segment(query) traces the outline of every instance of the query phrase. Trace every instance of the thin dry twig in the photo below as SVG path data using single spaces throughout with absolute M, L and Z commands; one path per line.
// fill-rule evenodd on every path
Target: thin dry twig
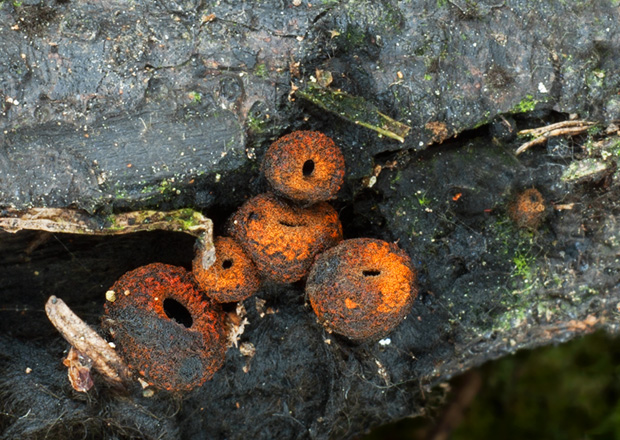
M 595 124 L 594 122 L 579 120 L 575 120 L 571 121 L 565 121 L 538 128 L 519 131 L 518 136 L 530 135 L 535 138 L 521 145 L 516 151 L 516 156 L 526 151 L 533 146 L 546 142 L 549 138 L 559 136 L 572 136 L 584 133 Z
M 52 295 L 48 300 L 45 306 L 46 314 L 54 326 L 71 345 L 77 351 L 91 360 L 94 367 L 109 383 L 120 388 L 124 388 L 130 383 L 131 373 L 123 361 L 109 344 L 74 313 L 70 309 L 62 300 Z
M 563 121 L 545 126 L 531 129 L 522 130 L 517 133 L 520 135 L 530 135 L 539 136 L 550 131 L 562 128 L 575 127 L 582 127 L 585 125 L 590 126 L 594 125 L 594 122 L 587 121 L 581 120 L 569 120 L 567 121 Z

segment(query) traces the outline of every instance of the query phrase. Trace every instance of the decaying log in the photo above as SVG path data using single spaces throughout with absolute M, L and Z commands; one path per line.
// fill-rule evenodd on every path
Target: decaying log
M 0 233 L 0 438 L 88 437 L 107 438 L 351 438 L 378 424 L 422 413 L 440 400 L 432 388 L 471 368 L 522 349 L 563 342 L 598 329 L 617 332 L 620 297 L 620 204 L 618 135 L 608 125 L 620 119 L 619 10 L 612 2 L 439 2 L 435 0 L 311 2 L 168 1 L 38 2 L 27 1 L 0 4 L 0 218 L 17 218 L 32 210 L 73 210 L 110 228 L 104 219 L 138 211 L 165 212 L 190 209 L 214 220 L 215 235 L 224 234 L 226 218 L 247 198 L 266 190 L 259 163 L 270 141 L 293 129 L 321 130 L 334 139 L 344 153 L 348 178 L 333 204 L 339 211 L 347 237 L 375 237 L 397 242 L 410 255 L 418 272 L 420 295 L 403 324 L 381 341 L 357 344 L 323 330 L 306 303 L 303 285 L 266 285 L 243 305 L 247 312 L 244 331 L 213 380 L 181 398 L 161 392 L 123 396 L 97 382 L 87 395 L 73 391 L 61 362 L 69 348 L 45 317 L 45 303 L 51 295 L 64 299 L 97 332 L 106 290 L 126 271 L 157 261 L 191 268 L 195 242 L 194 236 L 169 230 L 93 236 L 45 226 Z M 516 132 L 569 120 L 571 113 L 598 126 L 568 141 L 554 136 L 516 156 Z M 522 229 L 509 217 L 518 194 L 535 187 L 545 200 L 544 218 L 535 230 Z

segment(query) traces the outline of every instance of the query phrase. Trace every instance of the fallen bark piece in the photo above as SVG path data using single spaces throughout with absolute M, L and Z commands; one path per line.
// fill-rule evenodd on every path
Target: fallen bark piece
M 113 214 L 103 217 L 90 215 L 83 211 L 74 209 L 52 208 L 33 208 L 26 210 L 16 210 L 9 208 L 2 211 L 0 218 L 0 229 L 10 233 L 16 233 L 23 230 L 36 230 L 57 233 L 64 233 L 94 235 L 118 235 L 146 231 L 160 230 L 186 233 L 197 237 L 202 251 L 202 266 L 206 271 L 215 261 L 215 251 L 212 238 L 212 221 L 199 212 L 192 209 L 182 209 L 170 211 L 163 211 L 145 210 Z
M 200 213 L 191 209 L 183 209 L 172 211 L 160 211 L 146 210 L 115 214 L 104 217 L 92 216 L 80 210 L 57 208 L 32 208 L 24 211 L 9 209 L 3 211 L 4 216 L 0 216 L 0 228 L 10 233 L 14 233 L 24 230 L 39 230 L 51 232 L 96 235 L 118 235 L 143 231 L 162 230 L 184 232 L 198 237 L 202 234 L 211 230 L 211 220 L 205 217 Z

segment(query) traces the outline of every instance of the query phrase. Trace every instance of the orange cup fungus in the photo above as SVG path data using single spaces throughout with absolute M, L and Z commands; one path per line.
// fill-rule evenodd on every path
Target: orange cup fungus
M 417 295 L 416 274 L 406 253 L 396 245 L 375 239 L 365 238 L 358 238 L 344 241 L 320 255 L 312 267 L 307 279 L 306 290 L 310 303 L 320 322 L 332 331 L 357 341 L 377 339 L 384 336 L 396 327 L 408 313 L 413 302 Z
M 157 263 L 138 268 L 123 275 L 108 292 L 102 320 L 103 327 L 108 330 L 114 339 L 119 353 L 130 368 L 144 377 L 149 384 L 174 392 L 188 391 L 208 381 L 224 363 L 226 345 L 225 312 L 200 293 L 190 273 L 179 267 Z
M 278 139 L 268 149 L 264 157 L 262 167 L 266 178 L 273 189 L 277 194 L 296 201 L 307 203 L 314 203 L 328 200 L 334 197 L 342 185 L 344 177 L 344 158 L 341 151 L 335 144 L 332 139 L 319 132 L 313 131 L 295 131 Z
M 536 188 L 530 188 L 519 193 L 509 205 L 508 210 L 509 215 L 519 228 L 535 230 L 541 225 L 545 218 L 546 214 L 546 208 L 545 201 L 541 193 Z
M 265 193 L 248 200 L 230 218 L 229 231 L 254 262 L 261 276 L 269 280 L 281 283 L 290 283 L 302 279 L 307 273 L 316 255 L 333 246 L 342 240 L 342 228 L 336 210 L 326 202 L 319 203 L 306 208 L 288 204 L 271 193 Z
M 214 242 L 216 261 L 212 266 L 205 270 L 202 265 L 202 253 L 198 252 L 193 262 L 193 274 L 201 290 L 210 298 L 219 303 L 242 301 L 252 295 L 258 290 L 260 283 L 256 268 L 251 260 L 245 253 L 240 245 L 233 239 L 229 237 L 215 237 Z

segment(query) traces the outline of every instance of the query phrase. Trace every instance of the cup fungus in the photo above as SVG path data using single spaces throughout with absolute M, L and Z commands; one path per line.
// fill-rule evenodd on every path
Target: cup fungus
M 545 201 L 541 193 L 536 188 L 529 188 L 517 194 L 513 201 L 509 204 L 508 213 L 511 218 L 516 224 L 520 228 L 535 230 L 541 225 L 545 218 L 546 214 L 546 208 Z
M 406 253 L 396 245 L 375 239 L 365 238 L 358 238 L 344 241 L 320 255 L 312 267 L 307 280 L 306 291 L 312 307 L 318 318 L 328 329 L 356 341 L 374 340 L 384 336 L 395 328 L 407 314 L 417 294 L 416 274 Z
M 254 262 L 261 276 L 269 280 L 282 283 L 288 283 L 298 281 L 306 275 L 316 255 L 333 246 L 342 240 L 342 228 L 336 210 L 325 201 L 305 208 L 289 204 L 269 193 L 264 193 L 245 202 L 231 217 L 228 230 Z
M 296 131 L 280 138 L 269 147 L 264 157 L 262 167 L 266 178 L 273 189 L 277 194 L 296 201 L 308 203 L 314 203 L 328 200 L 334 197 L 342 185 L 344 177 L 344 158 L 341 151 L 335 144 L 332 139 L 319 132 L 313 131 Z
M 260 282 L 255 265 L 235 240 L 229 237 L 216 237 L 214 241 L 216 260 L 212 266 L 205 270 L 202 265 L 202 256 L 200 249 L 193 261 L 193 273 L 198 285 L 207 296 L 216 302 L 221 303 L 241 301 L 251 296 L 258 290 Z
M 114 339 L 119 353 L 130 369 L 136 371 L 152 385 L 174 392 L 188 391 L 208 381 L 224 363 L 226 344 L 225 314 L 220 307 L 200 293 L 190 273 L 182 268 L 159 263 L 155 263 L 138 268 L 123 275 L 110 289 L 116 294 L 107 296 L 102 323 Z

